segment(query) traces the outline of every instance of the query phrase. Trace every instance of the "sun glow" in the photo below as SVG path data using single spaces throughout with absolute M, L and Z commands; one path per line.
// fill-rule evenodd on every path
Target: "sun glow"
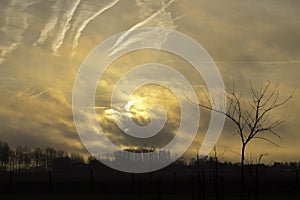
M 144 106 L 142 101 L 143 101 L 144 98 L 136 98 L 138 99 L 133 99 L 127 102 L 127 103 L 124 107 L 127 112 L 130 112 L 130 108 L 133 106 L 142 107 Z
M 167 113 L 169 117 L 172 117 L 172 120 L 177 122 L 179 120 L 177 117 L 177 113 L 181 113 L 178 109 L 178 103 L 176 97 L 167 89 L 161 86 L 155 85 L 147 85 L 146 87 L 142 87 L 136 90 L 131 96 L 126 98 L 128 100 L 123 103 L 119 103 L 111 107 L 104 110 L 103 116 L 111 121 L 120 122 L 124 120 L 129 120 L 129 118 L 134 121 L 137 125 L 142 126 L 146 126 L 150 124 L 152 120 L 163 120 L 163 113 Z M 123 96 L 119 98 L 124 98 Z
M 149 123 L 150 122 L 149 105 L 150 107 L 149 103 L 146 98 L 133 98 L 132 100 L 128 101 L 124 108 L 126 112 L 134 121 L 140 125 L 145 125 Z

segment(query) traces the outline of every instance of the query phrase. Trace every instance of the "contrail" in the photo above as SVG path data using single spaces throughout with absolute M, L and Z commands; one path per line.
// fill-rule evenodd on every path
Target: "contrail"
M 39 92 L 39 93 L 32 96 L 33 99 L 36 99 L 43 94 L 50 91 L 51 89 L 52 91 L 52 88 L 48 88 L 48 89 L 43 90 Z
M 48 37 L 50 32 L 52 32 L 58 22 L 59 9 L 62 5 L 62 2 L 64 1 L 56 1 L 56 3 L 52 6 L 53 12 L 45 26 L 41 32 L 39 39 L 33 45 L 42 44 L 46 41 Z
M 107 109 L 109 107 L 101 106 L 94 106 L 96 107 L 91 107 L 89 108 L 100 109 Z
M 165 4 L 157 11 L 151 15 L 147 18 L 140 22 L 136 24 L 129 29 L 119 37 L 115 44 L 109 51 L 111 51 L 115 48 L 122 42 L 123 42 L 126 37 L 134 30 L 146 24 L 152 20 L 156 17 L 163 11 L 172 4 L 176 0 L 170 0 L 169 2 Z
M 185 17 L 186 17 L 187 13 L 185 13 L 175 18 L 174 21 L 177 21 Z
M 36 94 L 36 90 L 35 89 L 27 88 L 24 90 L 19 92 L 15 95 L 10 98 L 12 99 L 19 98 L 23 96 L 26 96 L 30 98 L 31 99 L 36 99 L 45 93 L 48 92 L 54 88 L 50 88 L 42 90 L 37 93 Z
M 150 38 L 153 36 L 150 36 L 156 34 L 156 40 L 152 42 L 155 44 L 153 44 L 155 48 L 160 49 L 162 45 L 166 40 L 170 31 L 168 30 L 163 31 L 159 32 L 159 35 L 157 35 L 158 33 L 154 28 L 153 30 L 149 29 L 151 30 L 146 30 L 140 33 L 139 33 L 128 39 L 123 42 L 111 51 L 108 55 L 108 56 L 112 56 L 113 55 L 117 52 L 126 48 L 130 45 L 136 42 L 144 40 L 146 38 Z
M 4 61 L 6 56 L 13 51 L 22 43 L 24 30 L 25 31 L 28 27 L 28 23 L 27 21 L 29 16 L 26 12 L 26 9 L 30 6 L 38 2 L 40 0 L 23 0 L 25 1 L 12 0 L 6 12 L 5 25 L 1 29 L 5 36 L 6 44 L 0 46 L 0 64 Z
M 64 23 L 60 23 L 59 26 L 58 33 L 52 45 L 52 50 L 55 52 L 60 48 L 63 43 L 64 38 L 67 31 L 69 30 L 70 26 L 70 22 L 72 19 L 74 15 L 75 11 L 78 6 L 80 2 L 80 0 L 75 0 L 77 1 L 70 0 L 72 1 L 69 1 L 73 3 L 62 16 L 62 19 L 64 19 Z M 67 3 L 69 3 L 68 1 Z
M 0 46 L 1 54 L 0 54 L 3 60 L 5 60 L 4 57 L 11 52 L 16 49 L 19 44 L 20 41 L 16 40 L 18 41 L 9 41 L 9 44 L 5 46 Z
M 97 11 L 83 21 L 79 27 L 78 29 L 76 25 L 80 23 L 81 22 L 74 22 L 74 27 L 77 28 L 75 35 L 73 39 L 72 51 L 74 51 L 78 44 L 78 41 L 82 33 L 82 32 L 88 24 L 88 23 L 94 19 L 98 16 L 102 14 L 102 13 L 116 5 L 120 0 L 115 0 L 113 1 Z M 78 20 L 81 20 L 79 17 Z
M 113 49 L 111 49 L 108 55 L 108 56 L 112 56 L 113 55 L 117 52 L 123 49 L 124 49 L 131 44 L 132 44 L 139 41 L 140 41 L 147 37 L 146 36 L 147 32 L 142 32 L 144 33 L 140 33 L 134 36 L 134 37 L 127 40 L 123 42 L 119 45 Z
M 31 88 L 27 88 L 23 91 L 21 91 L 14 95 L 9 99 L 12 99 L 19 98 L 24 95 L 27 94 L 30 89 Z

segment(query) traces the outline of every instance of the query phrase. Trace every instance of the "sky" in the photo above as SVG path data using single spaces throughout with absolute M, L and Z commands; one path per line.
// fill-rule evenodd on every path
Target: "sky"
M 287 119 L 276 131 L 283 137 L 279 139 L 271 137 L 280 147 L 261 141 L 252 141 L 247 149 L 247 159 L 255 161 L 260 153 L 268 153 L 264 160 L 267 164 L 276 161 L 299 161 L 299 145 L 300 138 L 299 131 L 300 110 L 298 89 L 300 85 L 299 77 L 300 67 L 300 2 L 295 0 L 255 0 L 251 1 L 229 0 L 225 2 L 220 0 L 211 1 L 205 0 L 92 0 L 88 1 L 78 0 L 22 0 L 2 0 L 0 7 L 0 139 L 8 142 L 11 147 L 22 145 L 33 147 L 44 147 L 48 146 L 89 155 L 81 141 L 75 127 L 72 111 L 72 92 L 77 72 L 85 59 L 96 46 L 111 36 L 118 33 L 144 27 L 163 27 L 181 32 L 192 38 L 204 47 L 216 64 L 227 87 L 234 81 L 238 91 L 248 98 L 250 81 L 256 86 L 267 81 L 280 88 L 280 97 L 286 98 L 296 89 L 292 100 L 272 114 L 272 120 L 286 115 Z M 127 54 L 114 61 L 104 73 L 96 91 L 95 103 L 98 121 L 108 138 L 120 147 L 146 145 L 165 146 L 176 134 L 180 120 L 180 109 L 176 96 L 167 88 L 151 84 L 136 90 L 131 100 L 127 102 L 127 111 L 137 124 L 144 126 L 151 122 L 149 112 L 152 104 L 161 104 L 168 113 L 168 119 L 160 133 L 149 139 L 137 139 L 127 136 L 116 126 L 116 122 L 123 114 L 110 107 L 110 100 L 114 86 L 126 72 L 141 64 L 155 62 L 171 66 L 185 76 L 193 86 L 199 102 L 204 101 L 203 91 L 205 87 L 202 77 L 197 75 L 189 62 L 170 53 L 159 50 L 139 50 Z M 227 120 L 217 144 L 217 149 L 222 155 L 222 159 L 235 161 L 239 160 L 240 142 L 233 125 Z M 187 157 L 195 157 L 196 151 L 202 143 L 210 118 L 209 111 L 200 109 L 201 113 L 198 134 L 193 143 L 184 154 Z M 122 86 L 127 89 L 128 82 Z M 86 126 L 90 126 L 87 119 Z

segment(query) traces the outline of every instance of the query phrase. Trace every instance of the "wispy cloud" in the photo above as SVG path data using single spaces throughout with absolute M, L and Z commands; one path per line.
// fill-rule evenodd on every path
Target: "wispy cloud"
M 52 90 L 54 88 L 41 89 L 43 90 L 39 89 L 27 88 L 19 92 L 13 96 L 12 95 L 11 100 L 16 99 L 24 98 L 24 97 L 28 99 L 37 99 L 42 95 Z
M 124 42 L 130 33 L 138 28 L 140 28 L 144 26 L 150 26 L 150 25 L 162 27 L 167 28 L 174 28 L 176 27 L 170 13 L 165 12 L 165 9 L 169 7 L 176 0 L 171 0 L 166 3 L 162 2 L 162 7 L 153 13 L 148 16 L 144 19 L 138 23 L 133 26 L 120 36 L 112 48 L 109 50 L 111 55 L 118 51 L 119 51 L 120 47 L 124 48 L 124 45 L 121 45 L 122 42 Z M 144 9 L 146 13 L 147 13 L 153 9 L 149 8 L 149 6 L 151 6 L 150 2 L 145 0 L 144 1 L 140 0 L 137 0 L 137 6 L 138 4 L 143 12 Z M 134 38 L 129 38 L 129 40 L 137 40 Z M 133 42 L 127 41 L 127 42 L 128 44 Z M 153 24 L 150 23 L 152 22 Z
M 5 23 L 1 30 L 5 38 L 5 42 L 3 42 L 0 46 L 0 64 L 4 61 L 6 56 L 13 51 L 22 43 L 24 30 L 25 31 L 28 27 L 28 19 L 30 15 L 26 12 L 26 9 L 30 6 L 40 1 L 38 0 L 23 0 L 25 1 L 12 0 L 8 6 L 8 7 L 5 14 Z
M 39 39 L 34 43 L 34 45 L 41 44 L 43 44 L 47 39 L 49 35 L 54 29 L 56 25 L 58 22 L 58 15 L 60 10 L 59 10 L 63 3 L 63 1 L 56 1 L 54 5 L 52 6 L 52 10 L 53 10 L 51 15 L 48 21 L 45 25 L 42 31 L 41 31 Z
M 75 35 L 73 37 L 72 47 L 73 55 L 75 54 L 74 50 L 75 50 L 78 44 L 78 41 L 82 33 L 82 32 L 88 24 L 98 16 L 116 5 L 119 1 L 120 0 L 115 0 L 111 2 L 102 6 L 100 6 L 100 8 L 92 6 L 88 3 L 91 1 L 86 1 L 82 2 L 82 3 L 78 9 L 78 13 L 75 18 L 73 25 L 72 23 L 71 34 Z M 94 11 L 95 7 L 97 10 Z
M 50 91 L 51 90 L 53 89 L 51 88 L 47 88 L 49 89 L 45 89 L 32 96 L 33 99 L 37 99 L 42 95 L 45 93 Z
M 70 21 L 71 21 L 76 9 L 80 2 L 80 0 L 75 0 L 77 1 L 71 0 L 69 1 L 63 1 L 67 3 L 67 8 L 66 10 L 61 17 L 62 17 L 62 19 L 58 25 L 59 26 L 57 35 L 56 36 L 52 45 L 52 50 L 55 52 L 60 48 L 63 43 L 65 36 L 66 33 L 69 29 L 71 25 L 70 26 Z
M 67 0 L 63 1 L 56 1 L 52 7 L 53 10 L 51 16 L 50 16 L 48 21 L 42 31 L 41 31 L 39 39 L 34 43 L 34 45 L 41 44 L 43 44 L 48 38 L 51 34 L 54 38 L 51 47 L 54 53 L 62 46 L 67 32 L 70 29 L 71 25 L 70 23 L 80 2 L 80 0 Z
M 38 39 L 33 45 L 40 45 L 44 44 L 47 39 L 51 36 L 53 37 L 53 41 L 51 43 L 51 48 L 54 53 L 57 53 L 57 51 L 63 44 L 66 38 L 67 32 L 72 43 L 72 49 L 73 55 L 78 43 L 78 41 L 81 36 L 82 32 L 90 22 L 103 13 L 117 4 L 120 0 L 115 0 L 110 2 L 106 4 L 100 3 L 102 2 L 96 4 L 90 1 L 70 0 L 64 1 L 56 1 L 52 7 L 52 13 L 48 21 L 42 30 Z

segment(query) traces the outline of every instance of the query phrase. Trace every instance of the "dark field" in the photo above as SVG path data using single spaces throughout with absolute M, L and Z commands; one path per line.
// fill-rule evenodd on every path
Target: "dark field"
M 1 199 L 92 199 L 164 199 L 203 199 L 241 199 L 240 174 L 240 170 L 239 166 L 229 165 L 223 165 L 219 166 L 217 174 L 215 169 L 211 166 L 200 167 L 198 172 L 197 166 L 181 166 L 173 165 L 156 172 L 140 174 L 134 174 L 119 172 L 100 165 L 93 166 L 81 164 L 75 164 L 66 169 L 55 168 L 51 171 L 47 172 L 27 171 L 2 172 L 0 178 L 0 183 Z M 299 186 L 299 176 L 298 169 L 294 168 L 280 167 L 272 167 L 261 165 L 246 166 L 246 174 L 244 199 L 285 199 L 287 200 L 300 199 Z

